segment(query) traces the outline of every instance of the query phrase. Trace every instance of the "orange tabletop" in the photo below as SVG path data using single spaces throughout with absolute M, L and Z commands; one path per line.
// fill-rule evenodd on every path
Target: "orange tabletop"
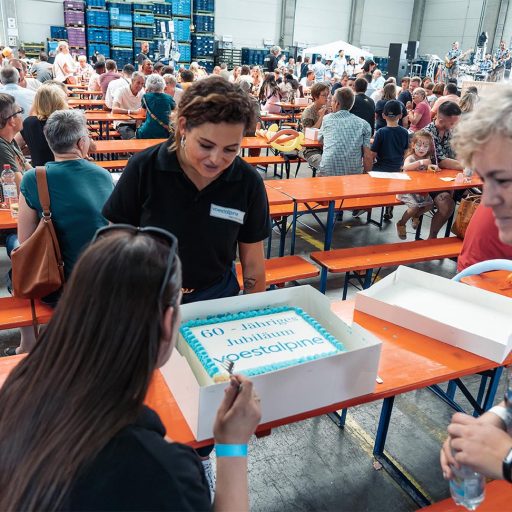
M 105 105 L 105 101 L 101 99 L 85 99 L 73 98 L 69 98 L 68 101 L 68 105 L 73 108 L 76 107 L 101 107 Z
M 244 137 L 242 141 L 241 148 L 258 148 L 262 149 L 271 147 L 269 143 L 265 138 L 261 137 Z M 301 146 L 308 147 L 322 147 L 322 142 L 316 141 L 309 139 L 305 139 Z
M 9 229 L 17 229 L 17 219 L 12 217 L 9 209 L 0 209 L 0 230 Z M 289 200 L 289 197 L 282 195 L 285 197 Z M 284 204 L 282 203 L 275 203 L 278 204 Z
M 82 96 L 103 96 L 103 94 L 101 90 L 100 91 L 96 91 L 81 89 L 77 89 L 75 88 L 71 90 L 71 94 L 76 94 Z
M 103 154 L 128 153 L 136 153 L 166 141 L 168 139 L 131 139 L 127 140 L 102 140 L 96 141 L 96 148 L 94 153 Z
M 292 117 L 288 114 L 260 114 L 260 119 L 267 122 L 272 121 L 277 121 L 288 120 Z
M 503 512 L 512 510 L 512 485 L 505 481 L 493 481 L 486 486 L 485 497 L 483 503 L 478 506 L 478 512 Z M 421 509 L 421 512 L 467 512 L 467 509 L 461 506 L 457 506 L 451 498 L 449 498 L 442 501 Z
M 508 271 L 494 271 L 478 275 L 466 277 L 461 279 L 461 282 L 468 284 L 472 286 L 503 295 L 512 298 L 512 282 L 507 282 L 507 277 L 512 274 Z
M 140 120 L 144 120 L 146 116 L 144 113 L 140 114 L 136 114 L 130 115 L 110 112 L 98 110 L 85 111 L 86 120 L 90 122 L 106 122 L 121 121 Z
M 274 180 L 270 181 L 271 186 L 288 195 L 297 202 L 326 201 L 341 199 L 356 198 L 403 193 L 423 193 L 446 190 L 463 189 L 482 185 L 481 179 L 474 174 L 470 183 L 455 183 L 455 181 L 445 182 L 440 179 L 444 177 L 455 177 L 459 171 L 451 170 L 444 170 L 436 173 L 415 171 L 406 173 L 411 177 L 411 180 L 402 180 L 373 178 L 368 174 L 362 174 L 308 178 L 299 178 L 291 180 Z
M 264 182 L 265 184 L 269 206 L 276 206 L 281 205 L 292 204 L 290 197 L 267 185 L 267 182 Z

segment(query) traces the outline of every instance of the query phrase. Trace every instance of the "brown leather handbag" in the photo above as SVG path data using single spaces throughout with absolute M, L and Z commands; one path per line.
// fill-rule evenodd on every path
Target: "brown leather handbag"
M 42 217 L 36 229 L 30 237 L 11 253 L 13 293 L 15 297 L 30 299 L 39 299 L 61 288 L 64 283 L 64 266 L 59 245 L 52 218 L 46 171 L 45 167 L 36 167 L 36 178 L 38 194 L 43 213 Z

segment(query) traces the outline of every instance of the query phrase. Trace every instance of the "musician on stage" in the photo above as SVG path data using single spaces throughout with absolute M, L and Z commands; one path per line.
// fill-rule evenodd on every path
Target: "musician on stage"
M 485 75 L 485 80 L 489 80 L 489 75 L 493 67 L 493 59 L 491 54 L 485 54 L 485 59 L 480 62 L 479 66 L 479 70 L 481 74 Z
M 504 77 L 506 63 L 511 57 L 510 50 L 506 47 L 506 43 L 502 40 L 500 43 L 499 48 L 495 51 L 494 58 L 494 66 L 491 75 L 490 81 L 496 82 L 503 81 Z
M 458 41 L 455 41 L 452 45 L 452 49 L 446 54 L 445 59 L 445 81 L 447 84 L 450 79 L 457 79 L 459 72 L 459 59 L 462 54 L 462 52 L 459 47 L 460 46 Z

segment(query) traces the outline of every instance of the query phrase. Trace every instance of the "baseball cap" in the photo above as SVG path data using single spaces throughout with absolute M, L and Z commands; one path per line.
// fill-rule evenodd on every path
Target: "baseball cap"
M 402 105 L 400 101 L 394 100 L 389 100 L 385 105 L 383 110 L 383 114 L 389 117 L 394 117 L 398 116 L 402 114 Z

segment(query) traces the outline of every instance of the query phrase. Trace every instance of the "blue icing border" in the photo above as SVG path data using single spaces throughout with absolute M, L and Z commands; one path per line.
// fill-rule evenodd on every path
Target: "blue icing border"
M 346 351 L 344 345 L 340 342 L 324 328 L 312 317 L 305 312 L 301 308 L 286 306 L 275 307 L 236 313 L 229 313 L 218 315 L 212 315 L 201 319 L 191 320 L 184 323 L 180 328 L 180 332 L 184 339 L 194 352 L 210 377 L 213 377 L 221 372 L 215 363 L 210 357 L 202 344 L 191 331 L 191 328 L 223 322 L 227 322 L 259 316 L 264 316 L 289 311 L 294 311 L 308 323 L 340 352 Z M 272 371 L 318 359 L 331 355 L 331 351 L 326 353 L 294 359 L 289 361 L 262 366 L 248 370 L 241 372 L 249 376 L 263 374 Z

